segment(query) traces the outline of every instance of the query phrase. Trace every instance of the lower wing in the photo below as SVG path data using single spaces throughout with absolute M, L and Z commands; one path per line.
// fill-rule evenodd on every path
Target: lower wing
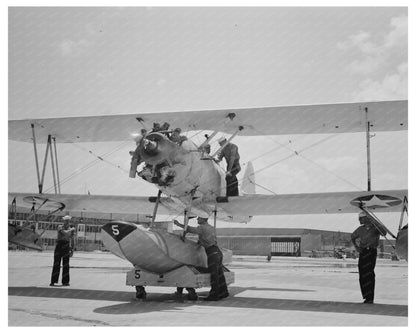
M 88 214 L 89 217 L 103 218 L 103 214 L 117 214 L 117 218 L 124 218 L 119 215 L 127 215 L 148 214 L 152 215 L 155 205 L 156 197 L 119 196 L 111 195 L 89 195 L 67 194 L 46 194 L 24 193 L 9 193 L 9 204 L 15 200 L 16 206 L 31 209 L 33 208 L 42 212 L 50 212 L 56 210 L 60 210 L 75 216 L 78 216 L 82 213 Z M 171 199 L 162 197 L 158 209 L 158 214 L 166 215 L 175 214 L 182 212 L 181 210 L 177 210 L 176 207 Z
M 285 215 L 308 214 L 328 214 L 357 213 L 361 211 L 360 206 L 373 211 L 380 212 L 401 212 L 403 200 L 408 194 L 408 190 L 388 190 L 384 191 L 368 191 L 346 192 L 310 193 L 293 194 L 271 195 L 247 195 L 236 197 L 221 197 L 217 198 L 217 208 L 222 210 L 229 215 L 245 215 L 249 216 L 266 215 Z
M 408 190 L 388 190 L 382 191 L 331 192 L 325 193 L 308 193 L 273 195 L 261 195 L 257 194 L 234 197 L 217 197 L 217 209 L 222 215 L 231 216 L 291 215 L 304 214 L 328 214 L 357 213 L 361 211 L 360 207 L 377 212 L 401 212 L 404 198 L 408 196 Z M 88 217 L 104 218 L 102 214 L 116 214 L 119 219 L 122 215 L 153 214 L 156 197 L 150 197 L 99 195 L 53 194 L 9 193 L 9 203 L 15 200 L 16 206 L 50 212 L 56 209 L 60 209 L 75 216 L 81 213 L 88 213 Z M 158 209 L 158 214 L 165 215 L 182 214 L 184 209 L 168 197 L 161 197 Z

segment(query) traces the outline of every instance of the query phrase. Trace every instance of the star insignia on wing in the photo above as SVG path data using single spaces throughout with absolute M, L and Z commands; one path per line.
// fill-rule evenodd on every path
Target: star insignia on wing
M 363 207 L 372 209 L 379 208 L 389 207 L 397 205 L 401 203 L 401 200 L 398 198 L 388 196 L 380 195 L 371 195 L 363 197 L 357 198 L 351 201 L 351 204 L 355 206 L 363 206 Z

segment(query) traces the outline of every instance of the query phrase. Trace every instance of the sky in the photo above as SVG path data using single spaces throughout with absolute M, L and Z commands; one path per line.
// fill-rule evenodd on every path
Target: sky
M 407 8 L 403 7 L 312 7 L 262 7 L 163 8 L 159 7 L 115 8 L 18 8 L 9 8 L 9 69 L 8 118 L 13 119 L 216 109 L 230 108 L 408 99 L 408 31 Z M 366 190 L 365 133 L 336 135 L 304 135 L 237 138 L 242 165 L 252 160 L 255 170 L 261 170 L 256 176 L 258 193 L 272 194 Z M 63 193 L 155 195 L 156 189 L 142 180 L 128 178 L 130 157 L 127 152 L 135 147 L 133 141 L 121 143 L 65 144 L 57 146 Z M 408 187 L 408 132 L 375 133 L 371 140 L 373 189 L 400 189 Z M 357 216 L 353 214 L 323 216 L 299 215 L 287 216 L 257 217 L 247 226 L 219 222 L 218 227 L 299 227 L 340 231 L 353 231 L 358 225 Z M 8 191 L 37 192 L 33 145 L 8 141 Z M 382 214 L 383 220 L 393 231 L 397 230 L 399 214 Z M 47 174 L 46 189 L 52 185 L 52 176 Z M 42 162 L 44 148 L 38 147 Z M 98 160 L 96 156 L 105 156 L 104 161 Z M 194 140 L 201 142 L 202 138 L 195 136 Z M 297 156 L 293 151 L 303 151 Z

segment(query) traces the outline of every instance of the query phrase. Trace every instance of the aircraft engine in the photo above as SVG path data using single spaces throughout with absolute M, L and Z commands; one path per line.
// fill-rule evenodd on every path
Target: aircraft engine
M 176 156 L 179 152 L 179 146 L 171 141 L 164 135 L 156 132 L 157 133 L 151 133 L 144 138 L 141 144 L 140 155 L 145 162 L 151 165 L 155 166 L 166 162 L 171 166 Z

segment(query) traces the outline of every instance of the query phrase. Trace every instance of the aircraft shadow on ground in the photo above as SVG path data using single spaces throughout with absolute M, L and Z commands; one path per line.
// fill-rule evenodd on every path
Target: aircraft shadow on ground
M 149 293 L 145 301 L 136 299 L 134 291 L 130 292 L 95 290 L 55 288 L 21 287 L 9 287 L 9 296 L 44 297 L 92 300 L 115 301 L 124 303 L 98 308 L 93 312 L 104 314 L 134 314 L 168 310 L 173 311 L 186 312 L 186 307 L 191 306 L 196 304 L 206 306 L 216 306 L 236 308 L 249 308 L 279 310 L 315 312 L 324 312 L 357 314 L 376 315 L 399 316 L 408 317 L 408 305 L 376 304 L 371 305 L 347 302 L 285 299 L 274 298 L 242 297 L 237 295 L 243 291 L 252 290 L 262 290 L 264 288 L 247 287 L 249 288 L 233 287 L 229 287 L 230 297 L 218 302 L 192 301 L 187 301 L 185 295 L 181 300 L 173 295 L 174 287 L 170 293 Z M 295 291 L 290 289 L 280 289 L 266 288 L 263 290 Z M 203 292 L 198 294 L 204 296 L 208 292 Z

